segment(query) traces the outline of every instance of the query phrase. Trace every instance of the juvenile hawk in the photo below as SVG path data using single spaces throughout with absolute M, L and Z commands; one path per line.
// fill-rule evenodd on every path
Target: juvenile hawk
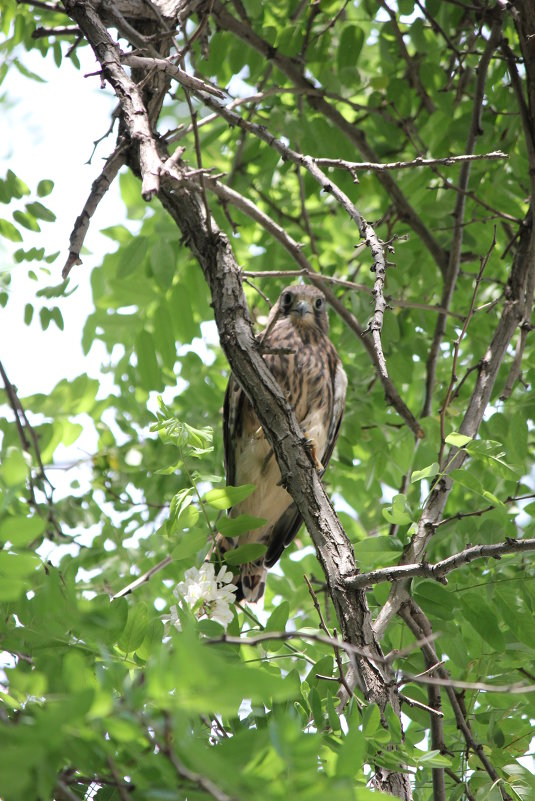
M 259 338 L 265 350 L 264 360 L 284 392 L 309 443 L 312 457 L 321 475 L 333 452 L 344 410 L 347 378 L 337 353 L 328 336 L 329 324 L 325 298 L 321 291 L 312 286 L 294 285 L 284 290 L 270 313 L 265 331 Z M 266 519 L 266 524 L 235 539 L 219 537 L 218 548 L 221 553 L 246 543 L 257 542 L 266 544 L 267 551 L 262 559 L 241 566 L 240 576 L 235 579 L 238 586 L 237 598 L 253 602 L 262 597 L 265 586 L 267 568 L 272 567 L 295 536 L 302 522 L 292 498 L 280 484 L 281 476 L 276 459 L 250 403 L 235 378 L 231 375 L 225 396 L 223 428 L 227 485 L 255 484 L 256 489 L 249 497 L 231 509 L 230 516 L 247 514 Z M 281 348 L 279 353 L 269 352 Z

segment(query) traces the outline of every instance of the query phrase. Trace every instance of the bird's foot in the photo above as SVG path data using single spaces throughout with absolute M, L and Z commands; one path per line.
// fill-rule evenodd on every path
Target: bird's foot
M 265 437 L 264 432 L 264 431 L 262 426 L 258 426 L 260 427 L 254 432 L 253 437 L 255 440 L 259 440 Z
M 313 437 L 309 436 L 305 430 L 304 435 L 306 439 L 306 445 L 308 449 L 311 456 L 313 462 L 316 468 L 320 472 L 324 472 L 324 468 L 325 469 L 317 455 L 317 447 L 316 442 Z

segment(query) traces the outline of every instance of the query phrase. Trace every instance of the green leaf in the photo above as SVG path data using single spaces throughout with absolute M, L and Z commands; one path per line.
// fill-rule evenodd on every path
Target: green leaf
M 364 31 L 359 26 L 353 25 L 347 25 L 344 29 L 340 38 L 340 42 L 337 53 L 337 57 L 338 69 L 342 69 L 346 67 L 354 68 L 358 61 L 365 39 Z
M 136 649 L 136 655 L 142 659 L 147 660 L 156 653 L 159 646 L 162 642 L 164 631 L 164 626 L 162 620 L 159 618 L 153 618 L 147 625 L 144 638 L 141 644 Z
M 0 524 L 0 541 L 5 542 L 10 541 L 14 547 L 19 547 L 27 545 L 39 537 L 44 532 L 46 525 L 45 520 L 39 517 L 25 517 L 19 516 L 17 517 L 5 518 Z
M 40 228 L 33 215 L 19 210 L 13 211 L 13 217 L 17 223 L 27 229 L 34 232 L 40 232 Z
M 367 751 L 367 741 L 364 732 L 361 732 L 356 725 L 352 725 L 343 740 L 342 745 L 338 752 L 336 763 L 336 775 L 343 777 L 353 778 L 356 774 L 361 772 L 364 764 Z
M 406 525 L 412 523 L 412 518 L 407 503 L 407 497 L 403 494 L 396 494 L 392 500 L 392 506 L 382 510 L 383 517 L 391 524 Z
M 362 733 L 365 738 L 373 739 L 377 734 L 381 728 L 381 724 L 379 708 L 376 704 L 371 704 L 363 710 L 363 718 Z
M 226 537 L 236 537 L 244 534 L 263 526 L 267 522 L 265 518 L 260 518 L 246 514 L 233 517 L 221 518 L 217 523 L 218 530 Z
M 494 612 L 489 605 L 484 599 L 481 594 L 474 592 L 466 592 L 461 597 L 462 607 L 466 618 L 468 622 L 472 627 L 496 652 L 501 653 L 503 652 L 505 645 L 504 637 L 500 630 L 498 620 Z
M 25 482 L 29 471 L 29 466 L 24 455 L 18 448 L 12 447 L 8 447 L 5 456 L 0 465 L 0 475 L 8 487 L 14 487 L 19 486 Z
M 228 509 L 244 500 L 252 494 L 256 487 L 251 484 L 246 484 L 238 487 L 232 486 L 228 486 L 221 488 L 216 488 L 205 494 L 203 500 L 211 506 L 219 510 L 223 510 Z
M 278 605 L 271 614 L 265 625 L 265 631 L 284 631 L 288 620 L 290 609 L 288 601 L 284 601 Z
M 0 551 L 0 576 L 4 576 L 12 579 L 16 579 L 28 576 L 41 566 L 41 560 L 36 555 L 29 553 L 13 553 L 5 551 Z
M 421 756 L 417 759 L 418 764 L 426 767 L 439 768 L 446 768 L 451 767 L 452 761 L 447 757 L 443 755 L 438 751 L 432 750 Z
M 39 202 L 35 200 L 34 202 L 26 204 L 25 208 L 29 214 L 36 218 L 49 222 L 54 222 L 56 219 L 56 215 Z
M 12 223 L 7 220 L 0 218 L 0 235 L 9 240 L 15 242 L 22 242 L 23 238 L 19 231 Z
M 143 642 L 147 633 L 148 621 L 148 610 L 145 602 L 138 602 L 129 608 L 127 622 L 124 630 L 117 644 L 122 651 L 128 654 L 133 653 Z
M 267 546 L 260 543 L 250 543 L 240 546 L 233 550 L 229 551 L 224 554 L 224 561 L 230 566 L 236 566 L 250 562 L 255 561 L 265 554 L 267 550 Z
M 158 390 L 161 385 L 161 373 L 156 358 L 154 341 L 151 335 L 148 331 L 143 330 L 137 336 L 135 342 L 135 347 L 137 358 L 137 369 L 140 381 L 140 386 L 149 391 L 154 390 Z
M 37 195 L 40 197 L 44 197 L 49 195 L 52 191 L 54 187 L 54 181 L 47 179 L 43 179 L 39 181 L 37 188 Z
M 433 463 L 426 467 L 420 470 L 413 471 L 411 475 L 410 482 L 414 483 L 421 480 L 433 477 L 439 472 L 439 466 L 437 462 L 433 462 Z
M 472 437 L 467 436 L 459 433 L 454 432 L 445 437 L 445 442 L 450 445 L 457 448 L 461 448 L 465 447 L 468 443 L 472 442 Z
M 194 529 L 182 535 L 178 543 L 172 551 L 172 556 L 176 561 L 190 559 L 206 546 L 208 536 L 204 530 Z

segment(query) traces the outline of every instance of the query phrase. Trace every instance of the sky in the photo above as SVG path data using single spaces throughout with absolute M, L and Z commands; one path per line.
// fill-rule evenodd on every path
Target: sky
M 80 73 L 67 58 L 58 70 L 51 58 L 45 60 L 37 52 L 21 54 L 23 64 L 46 80 L 45 84 L 29 80 L 12 67 L 0 89 L 10 101 L 0 116 L 0 178 L 10 169 L 27 184 L 34 194 L 40 179 L 48 178 L 56 182 L 53 192 L 41 201 L 56 214 L 56 223 L 43 222 L 41 235 L 24 231 L 23 248 L 44 247 L 47 253 L 61 252 L 50 268 L 51 275 L 40 274 L 38 283 L 28 278 L 29 269 L 40 270 L 37 262 L 15 263 L 11 254 L 19 246 L 0 238 L 0 269 L 11 271 L 12 279 L 9 301 L 5 309 L 0 309 L 0 356 L 10 381 L 17 386 L 21 397 L 36 392 L 49 392 L 61 378 L 72 378 L 84 372 L 97 376 L 99 364 L 104 357 L 104 348 L 97 343 L 87 359 L 83 356 L 80 344 L 83 325 L 92 308 L 89 284 L 90 271 L 114 244 L 98 232 L 113 220 L 122 220 L 124 213 L 117 184 L 113 185 L 101 203 L 91 223 L 85 246 L 92 252 L 83 257 L 83 265 L 72 268 L 70 290 L 76 285 L 77 289 L 70 297 L 58 299 L 66 327 L 62 333 L 53 322 L 44 332 L 37 314 L 29 327 L 23 323 L 24 305 L 33 300 L 37 289 L 62 283 L 61 272 L 68 253 L 69 236 L 76 218 L 82 209 L 93 181 L 100 173 L 103 159 L 112 151 L 115 138 L 114 133 L 99 145 L 91 164 L 87 164 L 93 148 L 93 142 L 105 133 L 114 104 L 110 89 L 101 90 L 99 77 L 83 77 L 84 73 L 95 71 L 95 61 L 89 47 L 78 50 L 82 66 Z M 11 209 L 0 205 L 0 217 L 11 220 Z M 22 198 L 20 205 L 36 198 Z

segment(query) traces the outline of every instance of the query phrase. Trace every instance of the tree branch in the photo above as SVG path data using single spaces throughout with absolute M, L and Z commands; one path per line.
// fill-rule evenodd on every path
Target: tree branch
M 320 166 L 344 169 L 351 173 L 365 171 L 377 172 L 419 168 L 439 165 L 452 166 L 462 163 L 483 160 L 489 160 L 508 159 L 509 155 L 500 151 L 494 151 L 484 154 L 468 154 L 456 156 L 449 156 L 441 158 L 429 159 L 418 157 L 410 161 L 400 161 L 387 163 L 365 162 L 354 162 L 341 159 L 319 158 L 313 158 L 313 161 Z
M 519 539 L 510 539 L 498 544 L 472 546 L 434 564 L 423 562 L 416 564 L 407 564 L 379 569 L 365 573 L 361 573 L 347 580 L 347 586 L 355 588 L 367 588 L 379 583 L 396 581 L 418 576 L 434 579 L 443 583 L 447 583 L 444 577 L 450 572 L 477 559 L 488 558 L 500 559 L 502 555 L 520 553 L 535 550 L 535 538 Z
M 459 190 L 453 213 L 454 227 L 440 305 L 449 310 L 457 281 L 460 265 L 464 230 L 463 226 L 466 202 L 466 197 L 471 169 L 471 161 L 464 161 L 461 167 L 459 179 Z M 472 107 L 472 112 L 465 150 L 466 155 L 473 154 L 476 141 L 481 132 L 481 118 L 487 73 L 492 56 L 499 44 L 503 23 L 505 8 L 497 5 L 500 14 L 496 13 L 484 53 L 477 68 L 477 76 Z M 427 361 L 426 392 L 421 416 L 425 417 L 431 415 L 433 393 L 437 366 L 441 345 L 446 329 L 446 315 L 439 315 Z
M 213 13 L 219 25 L 224 29 L 230 31 L 247 43 L 278 67 L 293 83 L 297 88 L 316 91 L 304 93 L 308 104 L 329 119 L 362 154 L 368 161 L 377 163 L 379 160 L 374 150 L 368 143 L 361 129 L 348 120 L 332 105 L 326 101 L 323 95 L 318 96 L 317 89 L 303 74 L 297 61 L 283 54 L 258 35 L 249 24 L 232 16 L 219 0 L 214 0 Z M 443 273 L 446 269 L 447 255 L 409 203 L 404 195 L 387 171 L 376 174 L 402 219 L 415 231 L 431 254 Z
M 66 11 L 77 23 L 90 43 L 101 66 L 104 77 L 111 83 L 119 100 L 130 137 L 139 147 L 139 159 L 142 184 L 142 198 L 149 203 L 159 190 L 161 161 L 140 90 L 134 82 L 126 73 L 121 65 L 120 48 L 111 38 L 105 26 L 91 4 L 83 3 L 78 0 L 63 0 Z
M 530 207 L 524 224 L 520 230 L 519 246 L 516 252 L 505 294 L 506 298 L 501 317 L 497 324 L 491 341 L 483 358 L 478 366 L 476 381 L 458 432 L 472 438 L 476 436 L 492 393 L 497 377 L 513 336 L 526 313 L 526 285 L 535 263 L 535 228 L 533 224 L 533 213 Z M 461 468 L 467 453 L 462 449 L 452 448 L 447 456 L 445 473 L 433 488 L 423 509 L 416 531 L 404 552 L 402 564 L 419 563 L 439 522 L 452 487 L 452 481 L 448 475 L 452 470 Z M 402 580 L 394 585 L 375 622 L 374 628 L 377 636 L 381 638 L 389 622 L 406 599 L 408 581 Z
M 437 671 L 440 679 L 446 682 L 444 686 L 454 714 L 458 727 L 462 734 L 468 747 L 477 755 L 484 768 L 493 781 L 498 781 L 500 778 L 494 767 L 488 758 L 483 747 L 473 736 L 468 722 L 459 703 L 451 678 L 443 666 L 438 666 Z M 400 615 L 417 638 L 429 638 L 433 632 L 429 621 L 419 606 L 410 598 L 407 603 L 400 609 Z M 434 647 L 429 640 L 422 645 L 422 651 L 428 663 L 437 664 L 439 660 Z M 500 790 L 504 801 L 512 801 L 510 796 L 501 785 Z M 429 677 L 430 682 L 438 681 Z
M 99 177 L 93 182 L 90 193 L 81 213 L 76 220 L 70 237 L 68 257 L 62 271 L 63 280 L 67 278 L 73 266 L 81 264 L 80 254 L 91 219 L 105 194 L 121 168 L 126 163 L 126 151 L 125 144 L 121 143 L 107 160 Z
M 193 91 L 198 91 L 205 92 L 219 98 L 223 98 L 227 95 L 223 90 L 206 81 L 191 75 L 184 70 L 167 59 L 152 57 L 144 57 L 127 53 L 120 56 L 121 62 L 133 68 L 140 68 L 148 70 L 153 69 L 165 72 L 168 75 L 173 78 L 184 87 Z

